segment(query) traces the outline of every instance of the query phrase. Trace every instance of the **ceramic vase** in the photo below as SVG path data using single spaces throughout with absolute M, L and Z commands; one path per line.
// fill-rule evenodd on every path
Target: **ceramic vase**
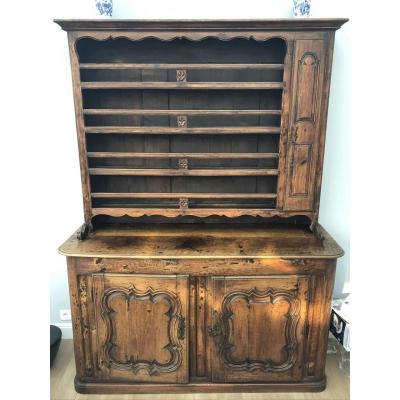
M 293 0 L 293 13 L 294 17 L 308 17 L 310 13 L 311 0 Z
M 112 17 L 113 7 L 113 1 L 111 0 L 95 0 L 96 11 L 98 16 L 101 17 L 108 18 Z

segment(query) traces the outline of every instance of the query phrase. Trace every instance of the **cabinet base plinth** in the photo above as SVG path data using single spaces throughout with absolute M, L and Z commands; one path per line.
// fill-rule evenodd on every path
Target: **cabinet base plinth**
M 174 384 L 123 383 L 83 382 L 75 377 L 75 389 L 78 393 L 87 394 L 134 394 L 157 393 L 198 393 L 233 392 L 320 392 L 326 389 L 326 377 L 321 380 L 312 382 L 278 383 L 200 383 Z

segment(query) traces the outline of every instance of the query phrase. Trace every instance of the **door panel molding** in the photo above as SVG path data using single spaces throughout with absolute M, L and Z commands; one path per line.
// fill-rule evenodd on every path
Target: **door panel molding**
M 137 290 L 132 284 L 127 288 L 111 288 L 105 291 L 101 301 L 102 315 L 106 323 L 106 339 L 104 345 L 103 352 L 105 361 L 110 367 L 125 370 L 131 370 L 134 374 L 138 373 L 140 369 L 144 369 L 151 375 L 159 373 L 167 373 L 176 371 L 182 364 L 182 347 L 179 339 L 185 338 L 183 334 L 179 334 L 183 329 L 185 323 L 185 319 L 181 313 L 181 304 L 178 297 L 172 292 L 160 290 L 155 290 L 150 287 L 145 291 Z M 112 353 L 115 346 L 115 333 L 116 327 L 115 318 L 116 312 L 109 303 L 117 297 L 122 297 L 126 302 L 127 310 L 129 310 L 130 303 L 134 301 L 148 301 L 154 304 L 161 301 L 166 301 L 169 307 L 165 315 L 169 318 L 168 325 L 168 333 L 169 343 L 163 348 L 170 353 L 170 359 L 165 363 L 161 363 L 156 360 L 134 360 L 131 356 L 127 362 L 122 362 L 115 359 Z
M 301 379 L 303 375 L 302 366 L 304 351 L 304 334 L 308 305 L 307 300 L 309 288 L 309 277 L 298 275 L 287 275 L 289 276 L 245 277 L 238 279 L 231 277 L 212 277 L 212 325 L 209 329 L 209 334 L 213 337 L 212 356 L 212 382 L 289 381 L 295 379 Z
M 111 376 L 128 381 L 139 382 L 145 382 L 184 383 L 188 381 L 188 334 L 185 329 L 188 318 L 188 276 L 163 276 L 112 274 L 93 274 L 94 299 L 96 315 L 97 347 L 98 351 L 98 366 L 97 375 L 105 378 Z
M 295 122 L 304 121 L 308 121 L 315 124 L 317 108 L 319 80 L 319 71 L 320 61 L 315 53 L 311 51 L 306 51 L 298 62 L 298 72 L 297 77 Z
M 324 150 L 319 147 L 320 137 L 324 133 L 320 131 L 321 121 L 321 109 L 323 98 L 322 89 L 324 81 L 325 59 L 324 40 L 309 40 L 304 39 L 295 41 L 295 47 L 293 65 L 293 74 L 294 78 L 293 87 L 292 106 L 290 121 L 290 139 L 288 143 L 288 177 L 285 192 L 284 211 L 307 211 L 314 209 L 318 153 Z
M 291 368 L 296 361 L 297 356 L 296 351 L 298 344 L 296 336 L 296 330 L 299 319 L 299 314 L 300 306 L 297 298 L 297 290 L 276 290 L 269 288 L 265 291 L 261 291 L 254 287 L 248 291 L 235 291 L 230 293 L 224 297 L 221 309 L 222 341 L 220 348 L 220 357 L 224 364 L 233 371 L 250 371 L 261 370 L 265 372 L 276 372 L 285 371 Z M 235 345 L 231 342 L 232 320 L 234 314 L 232 310 L 232 303 L 239 299 L 244 299 L 249 307 L 255 303 L 266 303 L 275 304 L 279 301 L 286 301 L 289 305 L 289 312 L 282 316 L 287 319 L 284 330 L 281 332 L 285 337 L 286 344 L 284 350 L 287 356 L 284 362 L 277 363 L 270 359 L 264 360 L 252 360 L 247 358 L 242 360 L 235 360 L 232 351 Z

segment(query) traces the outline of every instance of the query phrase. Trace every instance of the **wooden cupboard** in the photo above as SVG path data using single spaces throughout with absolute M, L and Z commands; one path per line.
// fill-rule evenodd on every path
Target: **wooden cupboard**
M 60 253 L 67 256 L 73 321 L 77 375 L 75 384 L 78 392 L 95 393 L 131 393 L 209 391 L 316 391 L 325 388 L 324 372 L 331 300 L 336 261 L 344 252 L 323 229 L 318 237 L 303 227 L 271 227 L 248 225 L 225 227 L 225 225 L 166 224 L 162 226 L 111 227 L 96 229 L 86 241 L 79 240 L 74 233 L 60 248 Z
M 346 19 L 290 19 L 286 20 L 216 21 L 60 20 L 55 21 L 68 32 L 84 207 L 84 225 L 59 248 L 67 258 L 73 323 L 77 391 L 88 393 L 129 393 L 217 391 L 316 391 L 325 389 L 324 369 L 330 306 L 337 257 L 342 256 L 342 250 L 318 223 L 319 204 L 334 34 Z

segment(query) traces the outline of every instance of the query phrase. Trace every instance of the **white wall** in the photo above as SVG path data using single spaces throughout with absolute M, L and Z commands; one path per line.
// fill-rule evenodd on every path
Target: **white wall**
M 58 309 L 69 308 L 69 303 L 65 259 L 56 253 L 56 249 L 82 222 L 83 216 L 73 106 L 66 35 L 60 28 L 51 22 L 50 18 L 77 18 L 94 17 L 94 0 L 73 0 L 51 3 L 50 14 L 43 27 L 44 38 L 40 61 L 49 69 L 43 73 L 43 81 L 51 84 L 44 89 L 49 95 L 43 105 L 43 110 L 50 119 L 48 125 L 42 127 L 38 141 L 47 142 L 47 155 L 39 155 L 46 160 L 43 166 L 58 172 L 53 175 L 50 187 L 43 185 L 43 190 L 40 194 L 42 199 L 49 198 L 54 201 L 49 204 L 42 201 L 39 206 L 42 224 L 48 225 L 49 233 L 43 251 L 43 262 L 51 266 L 50 292 L 51 296 L 51 322 L 59 323 Z M 335 290 L 336 297 L 349 290 L 349 211 L 350 125 L 349 82 L 350 58 L 349 23 L 337 32 L 335 48 L 324 169 L 320 211 L 320 221 L 346 251 L 346 255 L 338 262 Z M 222 0 L 180 1 L 174 0 L 141 2 L 126 0 L 114 0 L 114 18 L 186 18 L 190 19 L 205 18 L 258 18 L 291 17 L 292 0 L 248 0 L 244 2 Z M 347 17 L 349 14 L 346 0 L 340 0 L 329 2 L 322 0 L 312 0 L 312 17 Z M 44 177 L 50 173 L 43 169 Z M 65 210 L 60 214 L 59 209 Z

